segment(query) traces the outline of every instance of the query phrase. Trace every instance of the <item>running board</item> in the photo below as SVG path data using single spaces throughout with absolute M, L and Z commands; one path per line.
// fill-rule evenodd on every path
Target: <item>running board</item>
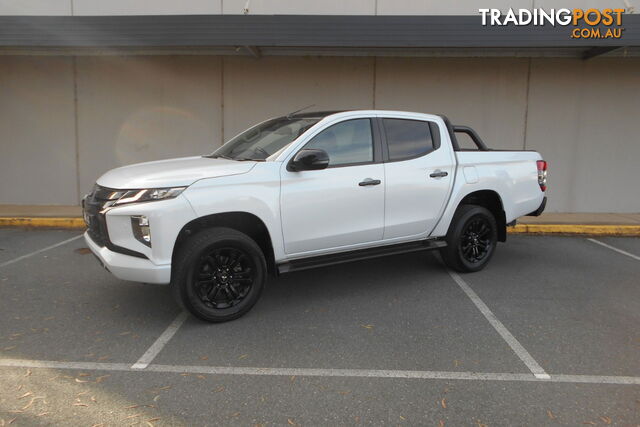
M 421 241 L 384 246 L 372 248 L 319 256 L 288 261 L 277 265 L 278 273 L 282 274 L 291 272 L 338 264 L 367 259 L 426 250 L 430 250 L 442 248 L 447 246 L 446 242 L 439 240 L 423 240 Z

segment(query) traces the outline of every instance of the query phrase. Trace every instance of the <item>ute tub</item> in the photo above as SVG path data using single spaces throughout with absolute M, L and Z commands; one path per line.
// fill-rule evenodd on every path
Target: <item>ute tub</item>
M 158 284 L 169 284 L 171 275 L 171 264 L 157 265 L 147 259 L 135 257 L 114 252 L 105 247 L 101 247 L 94 242 L 85 231 L 84 238 L 89 248 L 107 270 L 119 279 L 138 282 Z

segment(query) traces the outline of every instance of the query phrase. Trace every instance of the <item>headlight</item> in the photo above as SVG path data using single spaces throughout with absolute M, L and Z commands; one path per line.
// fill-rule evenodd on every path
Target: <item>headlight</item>
M 128 190 L 114 191 L 106 197 L 110 200 L 106 203 L 104 207 L 109 207 L 132 203 L 136 203 L 152 201 L 169 199 L 177 197 L 186 187 L 175 187 L 171 188 L 164 188 L 146 189 Z

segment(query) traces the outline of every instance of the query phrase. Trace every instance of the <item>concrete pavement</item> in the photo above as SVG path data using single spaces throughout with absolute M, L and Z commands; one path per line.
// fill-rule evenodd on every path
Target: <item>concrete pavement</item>
M 435 253 L 416 253 L 292 273 L 270 282 L 261 300 L 246 317 L 224 324 L 207 324 L 189 317 L 163 345 L 145 370 L 133 366 L 180 315 L 167 287 L 119 281 L 102 269 L 86 250 L 81 238 L 53 247 L 80 234 L 76 230 L 0 229 L 0 264 L 22 257 L 0 269 L 0 419 L 20 425 L 82 424 L 201 425 L 552 425 L 637 425 L 640 421 L 640 360 L 637 356 L 640 343 L 640 291 L 637 285 L 640 261 L 628 255 L 640 256 L 640 238 L 596 238 L 623 253 L 580 237 L 512 236 L 499 247 L 488 269 L 459 277 L 550 378 L 539 379 L 485 314 L 444 268 Z

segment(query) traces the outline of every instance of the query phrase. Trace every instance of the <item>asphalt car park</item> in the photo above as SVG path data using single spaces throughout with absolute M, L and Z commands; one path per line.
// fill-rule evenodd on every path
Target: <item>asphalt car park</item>
M 508 243 L 500 245 L 490 265 L 479 273 L 459 275 L 448 271 L 434 252 L 415 253 L 292 273 L 270 281 L 260 301 L 247 316 L 224 324 L 206 324 L 179 312 L 167 287 L 119 281 L 101 267 L 85 247 L 79 231 L 0 229 L 0 424 L 31 425 L 35 424 L 246 425 L 335 425 L 382 424 L 435 425 L 638 425 L 640 414 L 640 239 L 531 236 L 510 236 Z

